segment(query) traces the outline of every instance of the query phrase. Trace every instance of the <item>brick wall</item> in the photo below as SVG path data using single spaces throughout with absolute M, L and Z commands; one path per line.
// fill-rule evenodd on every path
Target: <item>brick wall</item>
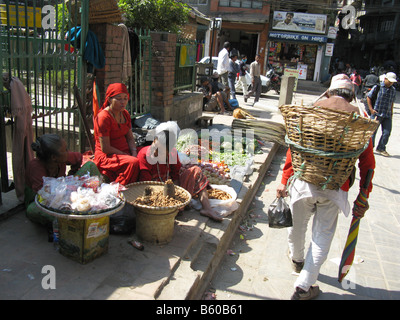
M 104 68 L 96 71 L 97 82 L 99 89 L 102 103 L 104 100 L 105 92 L 109 84 L 122 81 L 121 77 L 122 73 L 122 57 L 123 53 L 122 46 L 122 28 L 115 25 L 107 24 L 96 24 L 90 26 L 90 30 L 95 33 L 102 48 L 106 60 L 106 64 Z
M 173 104 L 173 92 L 175 67 L 176 51 L 176 34 L 172 34 L 165 32 L 151 32 L 153 50 L 152 71 L 152 101 L 151 112 L 153 116 L 161 122 L 171 120 L 171 111 Z

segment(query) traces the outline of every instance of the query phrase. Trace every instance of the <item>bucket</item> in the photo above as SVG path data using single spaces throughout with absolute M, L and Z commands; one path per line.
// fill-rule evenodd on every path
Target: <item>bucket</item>
M 136 214 L 136 234 L 141 241 L 148 242 L 157 245 L 163 245 L 167 244 L 172 240 L 174 232 L 174 224 L 175 218 L 178 212 L 177 209 L 170 210 L 164 213 L 157 212 L 156 214 L 152 213 L 136 208 L 135 212 Z

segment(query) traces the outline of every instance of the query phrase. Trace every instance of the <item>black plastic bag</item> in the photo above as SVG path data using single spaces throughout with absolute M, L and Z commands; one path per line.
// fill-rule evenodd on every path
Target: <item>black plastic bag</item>
M 136 225 L 136 218 L 133 205 L 126 203 L 123 209 L 111 215 L 110 216 L 110 234 L 130 234 L 134 229 Z
M 289 205 L 288 205 L 283 197 L 279 197 L 274 200 L 270 206 L 268 210 L 268 217 L 269 227 L 272 228 L 281 228 L 292 227 L 293 225 L 291 211 Z

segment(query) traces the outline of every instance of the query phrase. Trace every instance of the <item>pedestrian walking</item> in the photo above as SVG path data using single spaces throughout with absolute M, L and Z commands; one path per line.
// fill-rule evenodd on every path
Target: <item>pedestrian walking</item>
M 244 98 L 244 102 L 247 102 L 247 98 L 246 97 L 248 94 L 248 85 L 246 79 L 246 72 L 248 68 L 247 68 L 246 64 L 247 60 L 247 56 L 243 54 L 241 56 L 241 60 L 239 64 L 239 75 L 238 86 L 242 86 L 243 94 Z
M 235 83 L 236 81 L 237 75 L 239 72 L 239 66 L 236 62 L 238 57 L 237 54 L 233 54 L 230 59 L 229 64 L 228 81 L 232 99 L 236 99 Z
M 228 80 L 229 62 L 229 53 L 231 46 L 230 42 L 225 42 L 223 46 L 223 49 L 219 52 L 218 56 L 217 71 L 220 77 L 221 81 L 225 86 L 229 86 Z
M 261 80 L 260 75 L 261 73 L 259 60 L 260 62 L 261 57 L 258 53 L 255 57 L 255 61 L 251 63 L 250 68 L 250 74 L 252 81 L 252 87 L 250 92 L 243 98 L 248 99 L 250 95 L 255 95 L 254 103 L 258 102 L 261 94 Z
M 360 89 L 360 85 L 361 87 L 362 82 L 361 78 L 356 69 L 354 69 L 350 77 L 350 79 L 352 82 L 354 86 L 355 93 L 355 97 L 356 99 L 359 95 Z
M 387 157 L 391 155 L 386 150 L 386 146 L 389 140 L 392 128 L 393 107 L 396 95 L 396 91 L 392 84 L 397 82 L 395 73 L 389 72 L 382 77 L 383 79 L 380 84 L 373 87 L 367 97 L 367 102 L 371 114 L 371 118 L 378 120 L 382 129 L 382 134 L 377 146 L 376 147 L 376 152 Z M 372 136 L 373 146 L 375 146 L 375 138 L 379 127 Z
M 292 181 L 290 188 L 290 206 L 293 217 L 293 227 L 288 229 L 289 256 L 294 270 L 300 274 L 294 285 L 295 290 L 291 298 L 293 300 L 307 300 L 315 298 L 319 293 L 319 287 L 314 285 L 317 280 L 322 264 L 326 261 L 336 228 L 338 219 L 338 214 L 342 211 L 347 217 L 350 212 L 350 206 L 348 202 L 348 192 L 351 185 L 351 177 L 337 190 L 323 189 L 313 184 L 303 181 L 299 178 Z M 354 97 L 354 91 L 352 82 L 346 75 L 340 74 L 332 78 L 331 85 L 327 92 L 328 98 L 317 102 L 313 105 L 351 112 L 358 112 L 358 108 L 350 104 Z M 360 178 L 360 193 L 366 179 L 368 170 L 375 168 L 375 161 L 371 140 L 368 146 L 361 154 L 359 158 Z M 291 152 L 289 147 L 283 171 L 281 182 L 277 189 L 277 197 L 284 197 L 288 195 L 286 184 L 294 173 L 291 157 Z M 306 257 L 304 259 L 305 239 L 308 223 L 313 215 L 312 238 Z M 356 216 L 362 218 L 369 207 L 367 199 L 365 205 L 355 201 L 352 212 Z M 367 189 L 363 189 L 367 198 L 372 189 L 372 182 Z

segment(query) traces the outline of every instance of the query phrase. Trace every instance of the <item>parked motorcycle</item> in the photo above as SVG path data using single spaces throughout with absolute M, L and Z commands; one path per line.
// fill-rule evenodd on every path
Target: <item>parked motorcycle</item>
M 274 68 L 272 66 L 269 71 L 266 73 L 267 81 L 266 85 L 267 86 L 263 87 L 263 93 L 267 93 L 270 90 L 275 90 L 277 94 L 280 94 L 281 80 L 281 76 L 277 73 L 276 73 Z

